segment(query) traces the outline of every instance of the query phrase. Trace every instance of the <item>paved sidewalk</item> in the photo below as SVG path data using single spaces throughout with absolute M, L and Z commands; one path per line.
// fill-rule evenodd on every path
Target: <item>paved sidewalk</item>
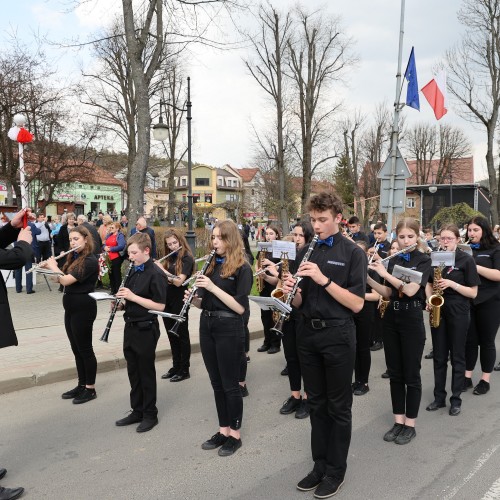
M 64 327 L 63 319 L 62 294 L 54 287 L 51 293 L 43 281 L 35 286 L 36 294 L 16 293 L 13 288 L 8 289 L 9 300 L 19 343 L 18 347 L 0 348 L 0 394 L 64 380 L 77 380 L 74 359 Z M 103 372 L 126 367 L 122 351 L 123 325 L 122 312 L 117 313 L 110 332 L 108 343 L 99 341 L 109 318 L 109 302 L 99 301 L 98 312 L 94 327 L 94 348 L 98 363 L 98 372 Z M 192 308 L 189 321 L 192 347 L 193 352 L 199 351 L 199 322 L 200 310 Z M 251 338 L 256 338 L 263 335 L 259 308 L 251 302 L 251 315 L 249 325 Z M 170 348 L 164 326 L 160 325 L 162 333 L 157 350 L 157 361 L 170 357 Z M 166 371 L 170 364 L 161 362 L 157 364 L 158 374 Z

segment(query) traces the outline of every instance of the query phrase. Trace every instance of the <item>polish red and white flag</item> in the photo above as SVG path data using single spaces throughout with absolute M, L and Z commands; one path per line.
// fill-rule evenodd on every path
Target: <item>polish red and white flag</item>
M 433 108 L 435 116 L 437 120 L 441 119 L 447 112 L 446 83 L 446 73 L 441 72 L 421 89 L 422 92 L 432 108 Z

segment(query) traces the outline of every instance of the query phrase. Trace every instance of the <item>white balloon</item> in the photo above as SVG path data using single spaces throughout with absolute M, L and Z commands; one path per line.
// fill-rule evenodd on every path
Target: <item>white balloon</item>
M 15 125 L 19 127 L 23 127 L 27 121 L 25 116 L 21 114 L 17 113 L 19 114 L 14 115 L 13 120 Z
M 16 126 L 13 126 L 8 132 L 8 136 L 11 140 L 16 141 L 20 130 L 20 128 Z

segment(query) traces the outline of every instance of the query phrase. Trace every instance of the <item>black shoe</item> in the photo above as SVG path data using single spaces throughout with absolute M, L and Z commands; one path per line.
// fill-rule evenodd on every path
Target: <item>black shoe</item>
M 134 424 L 139 423 L 143 420 L 142 416 L 138 413 L 132 411 L 129 415 L 115 422 L 116 426 L 126 426 Z
M 297 489 L 301 491 L 310 491 L 316 488 L 321 482 L 324 476 L 324 475 L 317 472 L 313 470 L 297 484 Z
M 354 395 L 358 396 L 365 395 L 370 390 L 368 384 L 359 383 L 357 387 L 353 392 Z
M 268 346 L 265 344 L 264 344 L 256 350 L 258 351 L 256 352 L 264 352 L 269 350 L 269 346 Z
M 250 356 L 247 355 L 246 358 L 247 363 L 250 363 Z
M 494 367 L 494 371 L 500 371 L 500 362 Z
M 490 384 L 487 382 L 481 379 L 478 384 L 474 387 L 473 394 L 478 395 L 483 395 L 487 393 L 490 389 Z
M 385 442 L 393 442 L 403 430 L 404 426 L 403 424 L 395 423 L 391 429 L 387 432 L 385 434 L 383 438 Z
M 358 387 L 360 383 L 361 382 L 356 381 L 354 382 L 352 382 L 351 385 L 352 392 L 354 393 L 354 392 Z
M 308 404 L 308 400 L 303 398 L 301 404 L 298 408 L 295 413 L 295 418 L 300 419 L 308 418 L 310 414 L 309 406 Z
M 395 443 L 399 445 L 403 445 L 408 444 L 415 436 L 416 438 L 416 432 L 414 427 L 410 427 L 405 425 L 394 441 Z
M 24 492 L 24 488 L 20 487 L 16 488 L 8 488 L 0 487 L 0 500 L 14 500 L 20 497 L 23 493 Z
M 288 376 L 288 366 L 284 366 L 286 367 L 279 373 L 283 376 Z
M 149 431 L 155 427 L 158 423 L 158 418 L 144 418 L 137 428 L 136 429 L 137 433 L 141 433 Z
M 331 497 L 337 494 L 342 486 L 345 480 L 339 480 L 335 478 L 329 476 L 325 476 L 317 487 L 314 493 L 314 497 L 322 499 Z
M 25 292 L 28 294 L 32 294 L 36 293 L 35 290 L 33 290 Z
M 182 374 L 177 374 L 173 376 L 170 378 L 170 382 L 179 382 L 190 378 L 190 374 L 188 373 L 184 373 Z
M 76 396 L 73 400 L 73 404 L 82 404 L 90 401 L 94 399 L 96 399 L 97 395 L 95 389 L 92 389 L 86 388 Z
M 430 411 L 430 412 L 438 410 L 439 408 L 443 408 L 447 406 L 446 405 L 444 402 L 439 402 L 435 400 L 436 401 L 431 402 L 426 408 L 426 411 Z
M 219 432 L 215 433 L 210 439 L 204 442 L 200 447 L 204 450 L 212 450 L 217 448 L 221 446 L 227 441 L 228 437 L 223 435 Z
M 167 371 L 169 372 L 167 372 L 160 377 L 163 379 L 169 379 L 176 375 L 176 370 L 175 370 L 172 368 Z
M 8 471 L 4 468 L 1 468 L 0 471 L 0 480 L 3 479 L 3 476 L 4 478 L 7 472 Z
M 383 342 L 379 341 L 377 342 L 376 342 L 370 347 L 370 351 L 377 351 L 383 349 Z
M 449 411 L 449 415 L 452 416 L 456 416 L 460 414 L 461 412 L 461 407 L 459 406 L 451 406 Z
M 245 385 L 241 385 L 240 383 L 240 389 L 242 397 L 246 397 L 249 396 L 249 392 L 246 383 Z
M 280 350 L 281 350 L 279 346 L 271 346 L 267 351 L 268 354 L 274 354 L 280 352 Z
M 387 370 L 383 373 L 382 373 L 381 377 L 385 379 L 391 378 L 390 377 Z
M 424 356 L 425 359 L 433 359 L 433 351 L 432 349 L 429 353 Z
M 79 395 L 79 394 L 85 390 L 85 386 L 83 385 L 79 385 L 73 389 L 64 393 L 61 395 L 62 399 L 72 399 Z
M 464 384 L 461 392 L 466 392 L 468 389 L 473 387 L 472 379 L 467 377 L 465 377 L 464 380 Z
M 237 439 L 232 436 L 229 436 L 225 442 L 221 447 L 218 452 L 219 457 L 220 456 L 230 456 L 234 454 L 242 445 L 242 443 L 241 439 Z
M 298 409 L 301 404 L 302 398 L 298 398 L 298 399 L 292 396 L 291 396 L 286 400 L 285 400 L 282 406 L 279 411 L 281 415 L 286 415 L 290 414 L 294 412 Z

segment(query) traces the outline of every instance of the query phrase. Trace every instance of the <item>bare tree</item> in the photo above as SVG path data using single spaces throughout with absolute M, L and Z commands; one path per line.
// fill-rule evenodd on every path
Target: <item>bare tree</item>
M 319 10 L 311 14 L 300 8 L 296 11 L 298 27 L 293 37 L 288 43 L 290 54 L 289 68 L 296 87 L 297 99 L 297 114 L 300 125 L 301 147 L 300 156 L 303 180 L 301 200 L 303 211 L 310 195 L 311 183 L 313 169 L 337 155 L 329 154 L 323 158 L 316 158 L 313 164 L 314 150 L 324 138 L 329 139 L 328 131 L 332 124 L 331 120 L 338 108 L 339 104 L 332 104 L 328 91 L 332 84 L 341 82 L 347 71 L 354 64 L 356 59 L 351 52 L 353 42 L 345 34 L 339 20 L 335 18 L 326 18 L 324 11 Z
M 453 175 L 459 176 L 468 172 L 463 172 L 464 164 L 456 162 L 457 159 L 465 157 L 471 154 L 471 148 L 470 141 L 461 129 L 447 124 L 439 125 L 439 166 L 438 166 L 436 182 L 441 184 L 448 180 L 452 182 Z
M 437 181 L 433 178 L 432 161 L 438 156 L 439 150 L 438 138 L 436 134 L 436 130 L 434 126 L 426 123 L 416 125 L 410 129 L 404 142 L 409 157 L 416 160 L 416 165 L 415 180 L 416 184 L 430 184 Z
M 482 125 L 486 129 L 487 143 L 486 161 L 488 173 L 491 199 L 490 210 L 493 224 L 497 224 L 499 220 L 499 179 L 496 171 L 494 159 L 495 134 L 499 116 L 500 100 L 500 0 L 463 0 L 462 7 L 458 14 L 459 21 L 466 27 L 465 34 L 460 44 L 447 51 L 442 66 L 446 66 L 448 77 L 448 88 L 459 104 L 462 116 L 468 120 Z
M 286 150 L 285 137 L 286 120 L 285 111 L 286 100 L 284 86 L 284 67 L 286 63 L 286 51 L 292 25 L 290 14 L 281 14 L 269 4 L 259 6 L 258 18 L 260 26 L 259 36 L 252 39 L 252 44 L 255 60 L 245 60 L 245 64 L 252 76 L 269 97 L 274 108 L 275 118 L 275 126 L 272 140 L 261 138 L 256 131 L 257 141 L 266 158 L 274 163 L 274 169 L 277 175 L 278 191 L 277 189 L 278 208 L 283 232 L 287 234 L 289 226 L 289 217 L 285 199 L 287 171 L 286 173 L 285 154 Z

